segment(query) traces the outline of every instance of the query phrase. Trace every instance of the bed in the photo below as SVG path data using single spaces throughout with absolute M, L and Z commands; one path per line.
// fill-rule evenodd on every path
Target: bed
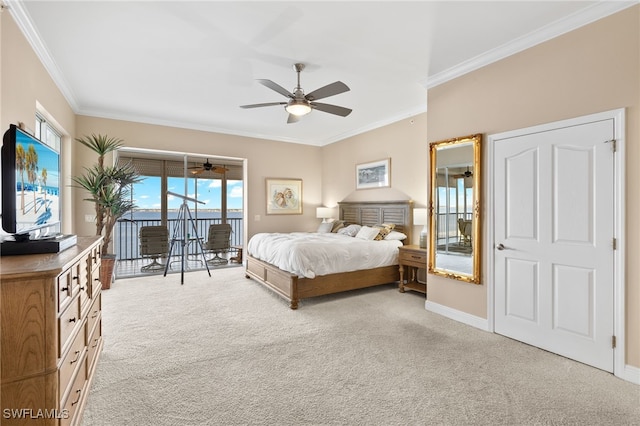
M 297 309 L 301 299 L 341 292 L 399 281 L 399 270 L 397 260 L 397 252 L 394 264 L 378 267 L 365 266 L 365 268 L 344 272 L 316 275 L 311 278 L 282 269 L 266 261 L 259 259 L 247 251 L 246 277 L 254 279 L 288 301 L 291 309 Z M 339 219 L 349 223 L 370 226 L 385 223 L 391 223 L 395 225 L 394 231 L 404 233 L 407 237 L 402 244 L 411 244 L 413 218 L 412 213 L 413 203 L 410 199 L 403 201 L 375 202 L 339 202 Z

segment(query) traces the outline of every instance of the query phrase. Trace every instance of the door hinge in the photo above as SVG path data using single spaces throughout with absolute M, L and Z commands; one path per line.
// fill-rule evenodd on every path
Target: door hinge
M 612 348 L 616 348 L 616 336 L 614 336 L 616 335 L 612 336 Z
M 613 250 L 617 250 L 617 239 L 614 237 L 612 240 L 612 244 Z
M 605 143 L 610 143 L 612 148 L 612 150 L 614 153 L 617 152 L 617 143 L 616 139 L 612 139 L 604 142 Z

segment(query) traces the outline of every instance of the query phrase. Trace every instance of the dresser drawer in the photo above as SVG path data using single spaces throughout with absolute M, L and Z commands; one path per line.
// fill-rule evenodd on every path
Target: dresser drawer
M 427 258 L 426 253 L 408 250 L 400 250 L 399 257 L 399 263 L 403 264 L 417 267 L 426 268 L 427 262 Z
M 77 419 L 76 418 L 78 409 L 82 404 L 83 401 L 86 397 L 86 392 L 88 392 L 87 385 L 87 379 L 86 358 L 81 360 L 79 369 L 68 394 L 66 397 L 66 401 L 62 404 L 64 416 L 60 421 L 60 426 L 67 426 L 73 424 L 77 424 Z
M 89 257 L 88 262 L 89 260 L 89 266 L 91 270 L 93 270 L 97 268 L 99 268 L 101 261 L 100 254 L 101 250 L 101 246 L 97 245 L 90 250 Z
M 101 313 L 101 293 L 98 293 L 97 297 L 95 298 L 87 315 L 87 332 L 89 335 L 93 329 L 95 324 L 100 317 Z
M 59 365 L 59 387 L 61 394 L 61 403 L 69 388 L 71 381 L 85 354 L 86 349 L 85 340 L 85 331 L 83 327 L 75 337 L 71 346 Z
M 72 286 L 71 271 L 72 270 L 68 269 L 57 278 L 58 307 L 58 312 L 64 311 L 64 309 L 71 300 L 72 290 Z
M 96 359 L 97 353 L 101 346 L 102 334 L 102 330 L 101 317 L 99 317 L 92 330 L 88 330 L 88 335 L 87 344 L 88 348 L 87 362 L 87 366 L 90 372 L 93 368 L 93 365 Z
M 81 326 L 80 303 L 80 299 L 76 297 L 58 319 L 59 342 L 58 343 L 58 357 L 62 357 L 66 349 L 71 343 L 71 337 L 76 329 Z
M 90 297 L 94 299 L 95 295 L 101 290 L 100 273 L 101 260 L 100 253 L 100 246 L 98 246 L 93 249 L 88 261 L 89 265 L 89 273 L 88 275 L 90 291 Z
M 76 294 L 79 290 L 80 285 L 81 281 L 83 275 L 86 275 L 86 268 L 82 268 L 82 262 L 80 261 L 73 265 L 70 269 L 71 279 L 71 284 L 72 296 Z

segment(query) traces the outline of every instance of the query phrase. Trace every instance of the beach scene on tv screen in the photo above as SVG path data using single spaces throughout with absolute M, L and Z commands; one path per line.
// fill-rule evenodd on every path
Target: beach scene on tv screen
M 26 138 L 19 137 L 16 146 L 16 229 L 17 233 L 27 229 L 59 221 L 59 190 L 60 186 L 59 165 L 59 157 L 57 153 L 39 143 L 35 143 Z

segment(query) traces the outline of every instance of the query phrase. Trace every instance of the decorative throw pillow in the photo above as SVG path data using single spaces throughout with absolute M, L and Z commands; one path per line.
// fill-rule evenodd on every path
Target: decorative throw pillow
M 378 234 L 379 232 L 378 228 L 371 227 L 367 226 L 362 226 L 362 227 L 358 233 L 356 234 L 355 238 L 366 240 L 374 240 Z
M 392 231 L 383 238 L 386 240 L 399 240 L 401 241 L 406 239 L 407 235 L 398 231 Z
M 340 234 L 349 235 L 347 236 L 355 237 L 360 230 L 362 226 L 355 224 L 353 224 L 338 230 L 337 233 Z
M 317 230 L 317 233 L 330 233 L 332 229 L 333 225 L 333 223 L 329 222 L 324 222 L 320 224 Z
M 385 238 L 395 227 L 395 224 L 384 223 L 382 224 L 378 224 L 374 225 L 374 228 L 378 230 L 378 234 L 376 235 L 374 239 L 377 240 L 381 240 Z
M 343 220 L 336 220 L 331 224 L 333 225 L 331 231 L 332 233 L 336 233 L 339 229 L 341 229 L 345 227 L 345 221 Z

